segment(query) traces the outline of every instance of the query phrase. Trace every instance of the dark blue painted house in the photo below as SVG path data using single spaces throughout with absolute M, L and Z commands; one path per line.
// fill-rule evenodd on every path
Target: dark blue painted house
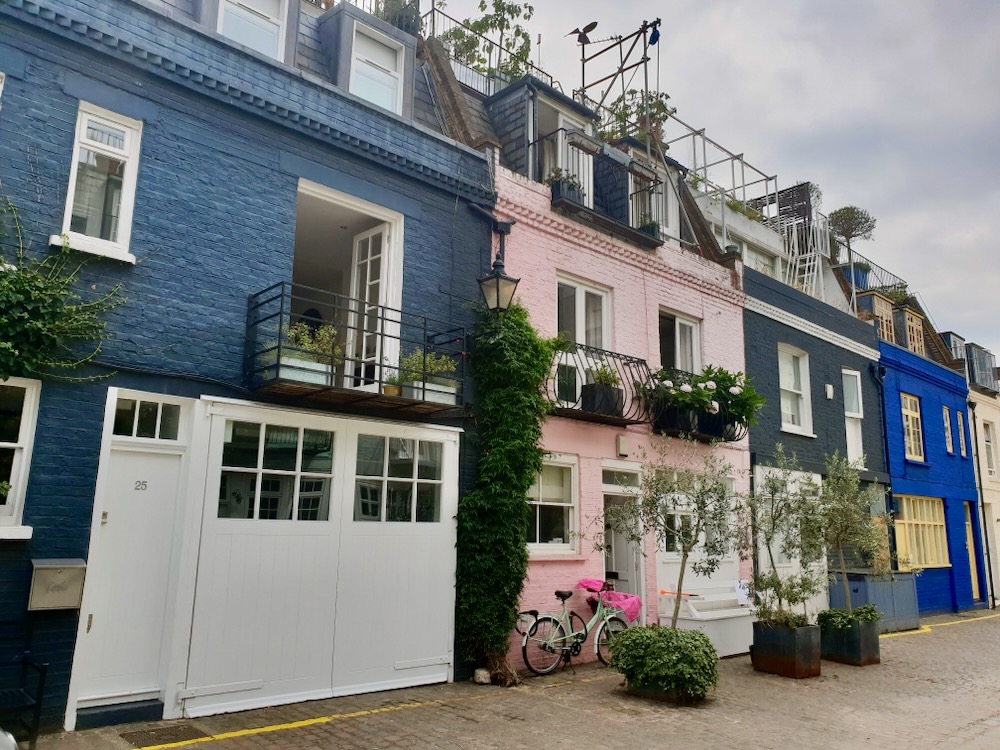
M 487 157 L 446 137 L 429 74 L 417 53 L 415 4 L 397 2 L 381 19 L 347 3 L 326 11 L 304 0 L 11 0 L 0 4 L 0 184 L 17 209 L 35 256 L 65 243 L 89 261 L 80 280 L 85 295 L 120 285 L 127 300 L 108 317 L 109 339 L 84 375 L 102 376 L 96 382 L 64 383 L 21 377 L 0 383 L 0 479 L 12 485 L 0 508 L 0 617 L 29 623 L 35 656 L 51 664 L 44 720 L 69 727 L 106 720 L 110 709 L 134 716 L 190 716 L 450 679 L 453 673 L 454 519 L 461 486 L 460 433 L 465 422 L 463 352 L 477 276 L 490 264 L 490 229 L 467 205 L 494 201 Z

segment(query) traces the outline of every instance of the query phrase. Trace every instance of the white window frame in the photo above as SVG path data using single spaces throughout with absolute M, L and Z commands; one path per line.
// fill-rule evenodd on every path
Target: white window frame
M 909 570 L 913 568 L 941 568 L 950 567 L 950 553 L 948 547 L 946 518 L 943 499 L 917 496 L 896 496 L 898 511 L 894 524 L 901 570 Z
M 798 395 L 800 400 L 801 426 L 785 421 L 783 410 L 781 414 L 781 431 L 810 437 L 814 437 L 811 407 L 811 384 L 809 366 L 809 356 L 807 352 L 787 344 L 779 343 L 777 347 L 778 353 L 779 409 L 780 411 L 780 393 L 784 391 Z M 786 388 L 781 383 L 781 366 L 780 361 L 782 353 L 800 360 L 799 371 L 802 391 L 796 391 L 792 388 Z
M 996 431 L 995 425 L 991 422 L 983 422 L 984 443 L 984 447 L 986 455 L 987 470 L 989 477 L 997 477 L 997 463 L 995 451 Z
M 661 308 L 658 313 L 658 318 L 665 316 L 672 317 L 674 321 L 674 362 L 670 363 L 661 362 L 661 367 L 668 368 L 674 368 L 686 371 L 678 365 L 677 361 L 679 350 L 680 333 L 682 326 L 691 329 L 692 352 L 691 350 L 692 367 L 691 372 L 695 374 L 700 374 L 704 368 L 701 353 L 701 321 L 665 308 Z
M 564 554 L 572 554 L 576 552 L 578 533 L 580 503 L 579 490 L 579 469 L 577 456 L 564 454 L 550 454 L 543 460 L 543 466 L 553 466 L 570 469 L 570 492 L 571 502 L 568 506 L 570 510 L 568 524 L 569 538 L 560 543 L 553 543 L 531 542 L 527 544 L 529 555 Z M 540 503 L 529 496 L 527 500 L 532 509 L 532 518 L 534 518 L 534 506 Z M 537 475 L 539 481 L 541 473 Z
M 367 26 L 355 21 L 352 42 L 351 58 L 349 78 L 349 92 L 376 106 L 380 106 L 356 93 L 356 75 L 359 62 L 369 65 L 395 79 L 396 85 L 396 97 L 395 106 L 391 111 L 398 115 L 402 114 L 405 73 L 405 47 L 397 41 Z M 366 36 L 374 42 L 390 48 L 396 52 L 398 64 L 398 71 L 388 70 L 372 60 L 359 58 L 357 39 L 358 35 Z
M 850 461 L 863 460 L 864 456 L 863 439 L 863 420 L 864 416 L 861 372 L 856 370 L 842 369 L 842 381 L 850 378 L 856 382 L 856 390 L 858 402 L 858 411 L 849 411 L 847 407 L 846 394 L 846 388 L 844 388 L 845 416 L 845 430 L 847 437 L 847 456 Z M 858 450 L 857 454 L 852 454 L 850 449 L 852 432 L 856 435 Z
M 967 442 L 965 428 L 965 422 L 964 411 L 956 410 L 960 455 L 963 457 L 968 457 Z
M 920 399 L 912 394 L 900 392 L 900 403 L 904 434 L 904 454 L 906 459 L 921 462 L 925 461 L 921 407 Z
M 948 454 L 954 454 L 954 444 L 951 421 L 951 411 L 949 407 L 945 405 L 942 409 L 945 443 L 946 450 Z
M 575 288 L 577 292 L 575 299 L 575 309 L 576 335 L 578 340 L 572 343 L 586 344 L 586 293 L 595 294 L 601 298 L 601 343 L 597 348 L 610 351 L 611 337 L 611 295 L 609 289 L 571 277 L 560 274 L 557 277 L 556 311 L 557 315 L 556 324 L 558 328 L 558 285 L 567 285 Z
M 4 509 L 0 511 L 0 539 L 31 539 L 32 528 L 22 525 L 26 489 L 28 482 L 32 451 L 39 408 L 41 381 L 12 377 L 5 381 L 0 381 L 0 385 L 19 387 L 25 391 L 19 432 L 16 443 L 0 442 L 0 448 L 14 448 L 14 457 L 11 476 L 11 488 Z
M 219 0 L 219 6 L 216 27 L 216 31 L 228 40 L 254 51 L 269 58 L 269 54 L 248 46 L 237 40 L 224 34 L 223 29 L 226 7 L 231 6 L 241 11 L 273 23 L 278 26 L 277 39 L 277 52 L 273 59 L 283 62 L 285 53 L 285 39 L 287 31 L 288 7 L 289 0 L 279 0 L 279 17 L 272 17 L 249 5 L 239 0 Z
M 134 120 L 85 102 L 81 100 L 79 107 L 61 235 L 52 235 L 49 239 L 50 245 L 62 245 L 64 235 L 73 249 L 134 264 L 136 259 L 129 249 L 136 190 L 142 130 L 142 122 Z M 118 239 L 114 242 L 70 231 L 75 194 L 80 151 L 83 147 L 125 162 L 118 219 Z M 126 144 L 122 151 L 85 139 L 87 120 L 93 120 L 126 131 Z

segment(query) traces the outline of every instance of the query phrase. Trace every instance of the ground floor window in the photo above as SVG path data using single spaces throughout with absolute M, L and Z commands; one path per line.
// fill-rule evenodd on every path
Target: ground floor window
M 948 549 L 943 499 L 936 498 L 897 496 L 898 511 L 895 521 L 897 548 L 901 571 L 914 568 L 943 567 L 950 564 Z
M 575 530 L 576 503 L 575 464 L 567 460 L 547 461 L 529 491 L 528 498 L 530 509 L 527 532 L 528 545 L 546 545 L 547 550 L 553 546 L 572 549 Z

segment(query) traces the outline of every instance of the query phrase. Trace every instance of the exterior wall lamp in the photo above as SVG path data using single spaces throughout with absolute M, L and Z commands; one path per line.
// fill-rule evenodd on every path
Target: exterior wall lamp
M 497 219 L 490 211 L 475 203 L 470 203 L 469 208 L 490 222 L 492 231 L 500 236 L 498 250 L 490 272 L 486 275 L 478 279 L 479 286 L 487 307 L 490 311 L 499 313 L 507 310 L 512 303 L 516 288 L 520 280 L 507 275 L 504 268 L 505 238 L 510 234 L 512 227 L 516 222 L 512 220 L 504 222 Z

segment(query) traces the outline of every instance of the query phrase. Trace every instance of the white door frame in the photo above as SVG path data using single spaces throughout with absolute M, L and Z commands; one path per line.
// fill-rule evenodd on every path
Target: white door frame
M 112 448 L 140 452 L 156 453 L 182 456 L 178 486 L 182 487 L 186 484 L 189 467 L 193 400 L 155 393 L 110 387 L 107 391 L 98 468 L 95 487 L 90 536 L 91 541 L 98 539 L 105 499 L 110 483 L 110 467 Z M 173 445 L 164 441 L 114 436 L 113 429 L 116 406 L 120 397 L 181 405 L 181 412 L 177 444 Z M 87 618 L 82 615 L 91 607 L 96 596 L 95 589 L 103 583 L 88 576 L 85 582 L 69 684 L 64 726 L 67 731 L 74 731 L 80 699 L 81 676 L 78 671 L 81 661 L 81 644 L 85 643 Z M 172 560 L 180 560 L 181 541 L 184 534 L 180 525 L 183 513 L 182 497 L 176 501 L 170 556 Z M 161 662 L 164 666 L 161 681 L 167 693 L 170 682 L 169 653 L 172 640 L 165 625 L 161 648 Z M 165 621 L 168 625 L 173 619 L 173 605 L 176 598 L 178 575 L 176 571 L 170 575 L 166 597 Z M 88 549 L 88 561 L 92 555 Z

